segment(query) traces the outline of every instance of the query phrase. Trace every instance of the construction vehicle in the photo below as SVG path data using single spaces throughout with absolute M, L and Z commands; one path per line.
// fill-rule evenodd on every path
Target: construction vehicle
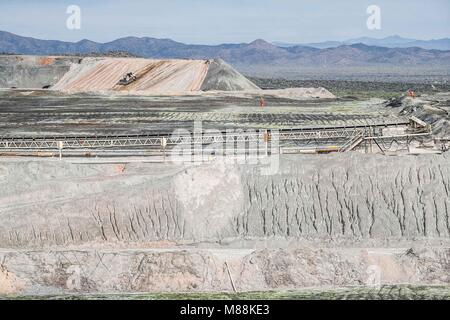
M 137 80 L 137 77 L 131 72 L 130 72 L 125 75 L 124 76 L 117 84 L 118 85 L 128 85 L 133 82 Z

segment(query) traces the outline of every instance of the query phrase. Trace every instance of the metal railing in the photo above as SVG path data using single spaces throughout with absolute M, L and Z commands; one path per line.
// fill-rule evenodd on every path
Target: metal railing
M 82 150 L 164 150 L 176 145 L 191 144 L 198 144 L 254 142 L 270 144 L 275 139 L 281 142 L 310 141 L 346 141 L 339 149 L 340 151 L 353 146 L 357 141 L 376 138 L 384 138 L 383 130 L 390 127 L 404 126 L 408 130 L 412 129 L 407 120 L 405 122 L 386 123 L 352 126 L 304 128 L 299 128 L 272 130 L 253 130 L 255 129 L 219 131 L 215 133 L 210 131 L 181 134 L 175 133 L 171 135 L 165 134 L 119 135 L 85 136 L 55 136 L 33 137 L 0 137 L 0 152 L 15 151 L 47 151 L 68 149 L 73 151 Z M 421 127 L 412 131 L 420 132 Z M 412 136 L 409 134 L 404 137 Z

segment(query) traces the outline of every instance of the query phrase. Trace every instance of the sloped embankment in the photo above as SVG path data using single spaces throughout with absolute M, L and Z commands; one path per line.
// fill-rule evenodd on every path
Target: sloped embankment
M 176 94 L 206 91 L 227 91 L 258 90 L 259 88 L 222 60 L 193 60 L 171 59 L 156 60 L 152 59 L 129 58 L 91 57 L 86 58 L 62 57 L 12 56 L 0 56 L 0 88 L 21 88 L 38 89 L 50 87 L 54 90 L 71 93 L 86 92 L 126 92 L 140 94 Z M 118 84 L 127 74 L 131 74 L 135 77 L 133 81 L 123 84 Z
M 450 156 L 398 157 L 367 156 L 359 155 L 305 156 L 297 160 L 286 158 L 282 161 L 279 173 L 271 176 L 260 176 L 259 167 L 218 163 L 186 168 L 176 165 L 127 164 L 124 169 L 109 164 L 79 165 L 62 162 L 26 161 L 1 163 L 0 240 L 2 247 L 21 248 L 54 245 L 80 245 L 88 243 L 104 244 L 112 241 L 125 244 L 157 241 L 190 242 L 277 238 L 310 240 L 316 242 L 375 243 L 386 243 L 390 240 L 450 240 Z
M 397 283 L 448 285 L 450 265 L 450 155 L 391 157 L 355 154 L 291 157 L 282 158 L 279 172 L 270 176 L 261 176 L 259 166 L 216 163 L 199 166 L 159 165 L 142 163 L 116 164 L 73 164 L 61 161 L 9 161 L 0 163 L 0 243 L 1 279 L 0 294 L 148 292 L 177 291 L 239 291 L 296 289 L 304 287 L 320 287 Z
M 27 88 L 40 89 L 44 87 L 53 85 L 59 81 L 69 70 L 71 65 L 78 62 L 79 58 L 60 57 L 46 56 L 48 57 L 30 56 L 0 56 L 0 88 Z
M 223 91 L 255 90 L 260 89 L 222 60 L 153 60 L 149 59 L 109 58 L 102 59 L 96 58 L 86 58 L 81 64 L 74 66 L 52 89 L 70 92 L 123 91 L 145 94 L 156 94 L 161 93 L 172 94 L 214 90 Z M 135 76 L 136 80 L 126 85 L 118 85 L 124 74 L 130 72 Z

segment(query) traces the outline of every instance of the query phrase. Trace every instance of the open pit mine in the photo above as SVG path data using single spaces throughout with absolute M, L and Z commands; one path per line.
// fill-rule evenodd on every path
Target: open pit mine
M 150 293 L 236 292 L 342 288 L 366 288 L 401 285 L 422 286 L 450 286 L 450 139 L 448 121 L 450 94 L 444 93 L 386 101 L 381 99 L 353 100 L 340 99 L 324 88 L 296 88 L 263 90 L 222 60 L 157 60 L 134 58 L 0 55 L 0 247 L 0 295 L 21 296 L 40 295 Z

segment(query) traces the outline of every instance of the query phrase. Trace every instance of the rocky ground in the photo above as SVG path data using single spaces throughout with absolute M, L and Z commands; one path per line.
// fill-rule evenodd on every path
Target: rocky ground
M 171 133 L 178 128 L 192 130 L 194 121 L 201 121 L 204 128 L 221 130 L 230 129 L 271 129 L 342 125 L 358 125 L 374 122 L 381 122 L 398 119 L 396 111 L 382 105 L 383 100 L 377 99 L 362 101 L 339 101 L 332 99 L 295 100 L 265 95 L 266 106 L 262 109 L 259 105 L 259 95 L 251 96 L 212 96 L 150 97 L 128 96 L 74 95 L 66 96 L 55 92 L 41 91 L 20 91 L 0 90 L 0 134 L 4 136 L 24 136 L 95 134 L 118 134 Z

